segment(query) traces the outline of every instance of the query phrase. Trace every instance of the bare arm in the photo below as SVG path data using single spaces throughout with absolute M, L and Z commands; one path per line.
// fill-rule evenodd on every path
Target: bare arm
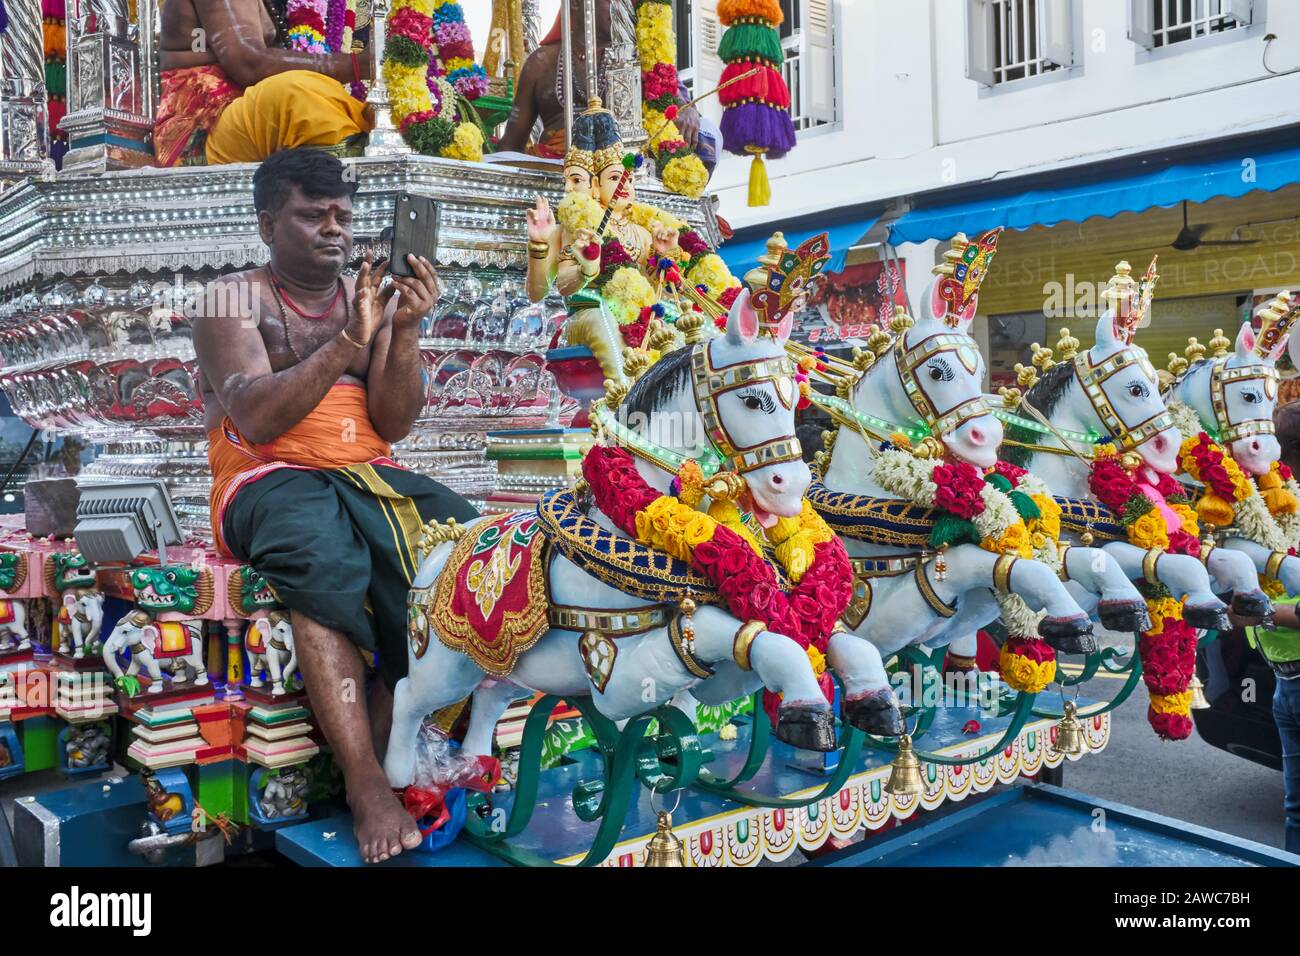
M 594 243 L 599 250 L 599 245 L 595 232 L 587 229 L 580 229 L 567 249 L 560 253 L 555 282 L 556 287 L 560 294 L 567 297 L 584 288 L 600 274 L 600 256 L 598 251 L 594 259 L 586 256 L 589 247 Z
M 500 151 L 523 152 L 528 145 L 530 134 L 538 116 L 535 90 L 541 70 L 541 57 L 531 54 L 521 71 L 511 111 L 504 130 L 497 144 Z
M 408 256 L 415 274 L 411 277 L 394 277 L 393 283 L 380 294 L 384 302 L 391 301 L 394 292 L 400 293 L 390 319 L 377 333 L 367 378 L 368 411 L 376 432 L 387 441 L 394 442 L 407 436 L 424 403 L 424 387 L 418 340 L 421 319 L 430 311 L 436 301 L 438 293 L 436 274 L 427 259 Z
M 271 442 L 305 418 L 320 402 L 356 356 L 357 348 L 338 335 L 302 362 L 279 372 L 272 371 L 267 350 L 255 323 L 250 317 L 221 314 L 197 317 L 193 323 L 193 339 L 202 374 L 237 428 L 250 441 L 259 444 Z M 226 302 L 240 296 L 212 295 L 207 301 Z M 216 280 L 224 285 L 233 280 Z
M 260 0 L 195 0 L 195 8 L 208 43 L 221 68 L 235 84 L 246 87 L 275 74 L 298 69 L 326 74 L 344 83 L 354 80 L 352 56 L 346 53 L 316 54 L 300 51 L 266 47 L 262 33 Z M 363 79 L 369 79 L 370 56 L 359 56 L 357 64 Z

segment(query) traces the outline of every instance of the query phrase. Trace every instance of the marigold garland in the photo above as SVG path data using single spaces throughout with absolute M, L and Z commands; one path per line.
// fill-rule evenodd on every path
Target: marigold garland
M 837 621 L 852 597 L 852 572 L 844 546 L 807 502 L 797 518 L 787 519 L 767 534 L 778 550 L 777 559 L 793 582 L 798 563 L 808 562 L 788 592 L 782 590 L 773 567 L 756 551 L 755 543 L 709 514 L 701 513 L 674 496 L 660 494 L 641 477 L 631 454 L 627 450 L 596 445 L 583 457 L 582 470 L 597 506 L 625 534 L 688 562 L 715 584 L 729 611 L 741 621 L 762 620 L 772 632 L 782 634 L 806 649 L 827 702 L 833 700 L 833 685 L 823 657 Z M 774 721 L 780 697 L 765 691 L 764 706 Z
M 1233 523 L 1234 503 L 1242 501 L 1255 492 L 1254 485 L 1240 469 L 1235 460 L 1210 438 L 1206 432 L 1202 431 L 1183 440 L 1178 456 L 1181 469 L 1204 486 L 1203 492 L 1195 507 L 1198 519 L 1217 527 L 1226 527 Z
M 639 0 L 637 5 L 636 42 L 642 74 L 642 125 L 650 139 L 649 145 L 658 176 L 669 191 L 692 198 L 701 197 L 708 180 L 708 174 L 701 160 L 682 138 L 680 131 L 671 118 L 681 106 L 675 62 L 676 54 L 671 0 Z
M 1154 485 L 1138 481 L 1137 469 L 1151 470 L 1142 464 L 1130 469 L 1116 453 L 1113 445 L 1098 446 L 1089 477 L 1089 487 L 1101 503 L 1107 506 L 1125 529 L 1129 542 L 1139 547 L 1163 549 L 1170 553 L 1200 556 L 1199 528 L 1195 513 L 1189 506 L 1182 486 L 1169 474 L 1157 474 Z M 1148 722 L 1162 739 L 1183 740 L 1191 734 L 1190 697 L 1186 689 L 1194 672 L 1197 641 L 1196 631 L 1183 621 L 1183 600 L 1162 586 L 1142 581 L 1136 585 L 1144 595 L 1152 625 L 1139 639 L 1138 650 L 1149 695 Z M 1171 528 L 1157 505 L 1166 503 L 1178 518 L 1179 527 Z

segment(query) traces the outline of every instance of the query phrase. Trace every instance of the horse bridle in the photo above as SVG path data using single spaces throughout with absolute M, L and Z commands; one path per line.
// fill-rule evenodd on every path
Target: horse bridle
M 1104 382 L 1125 369 L 1136 365 L 1152 385 L 1158 389 L 1158 381 L 1148 360 L 1133 348 L 1127 346 L 1094 366 L 1089 352 L 1076 355 L 1073 361 L 1075 374 L 1094 411 L 1109 434 L 1125 451 L 1132 451 L 1149 439 L 1173 426 L 1172 417 L 1167 409 L 1134 426 L 1127 425 L 1115 410 L 1103 387 Z
M 916 375 L 916 370 L 932 357 L 945 353 L 957 353 L 963 348 L 973 348 L 973 343 L 969 336 L 957 333 L 937 333 L 926 338 L 912 348 L 906 348 L 904 335 L 900 335 L 897 341 L 896 369 L 903 389 L 914 409 L 928 425 L 934 435 L 939 437 L 954 430 L 970 420 L 990 414 L 992 410 L 983 394 L 963 401 L 950 409 L 942 410 L 937 409 Z
M 1211 403 L 1215 417 L 1219 440 L 1225 446 L 1241 439 L 1258 435 L 1271 435 L 1276 432 L 1272 418 L 1249 418 L 1237 423 L 1232 422 L 1225 395 L 1225 386 L 1230 383 L 1256 379 L 1263 380 L 1266 395 L 1271 399 L 1276 397 L 1280 376 L 1276 369 L 1260 364 L 1252 364 L 1231 368 L 1227 367 L 1228 355 L 1215 360 L 1211 370 Z
M 786 408 L 791 408 L 796 398 L 794 363 L 786 355 L 716 367 L 712 363 L 708 342 L 695 344 L 691 359 L 692 382 L 697 409 L 704 423 L 707 435 L 712 444 L 712 452 L 729 463 L 734 471 L 742 475 L 766 466 L 801 459 L 802 449 L 798 439 L 794 434 L 782 436 L 753 446 L 739 447 L 728 433 L 717 405 L 718 398 L 726 392 L 764 382 L 771 382 L 778 397 Z

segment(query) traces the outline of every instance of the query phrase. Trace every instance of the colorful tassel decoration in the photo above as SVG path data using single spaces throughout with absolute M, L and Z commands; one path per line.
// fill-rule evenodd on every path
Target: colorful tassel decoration
M 718 55 L 727 65 L 722 75 L 719 99 L 724 108 L 721 124 L 724 148 L 733 154 L 752 156 L 749 185 L 749 206 L 762 206 L 770 202 L 770 188 L 764 157 L 779 158 L 795 146 L 795 133 L 790 113 L 790 93 L 780 72 L 783 55 L 777 28 L 784 19 L 778 0 L 719 0 L 717 8 L 719 20 L 727 29 L 719 43 Z

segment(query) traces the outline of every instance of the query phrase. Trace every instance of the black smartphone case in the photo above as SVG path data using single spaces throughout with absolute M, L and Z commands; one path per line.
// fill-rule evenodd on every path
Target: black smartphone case
M 435 262 L 438 237 L 438 205 L 431 197 L 404 193 L 399 195 L 395 208 L 392 243 L 389 271 L 391 275 L 408 277 L 414 274 L 406 260 L 407 253 L 425 257 L 431 263 Z

